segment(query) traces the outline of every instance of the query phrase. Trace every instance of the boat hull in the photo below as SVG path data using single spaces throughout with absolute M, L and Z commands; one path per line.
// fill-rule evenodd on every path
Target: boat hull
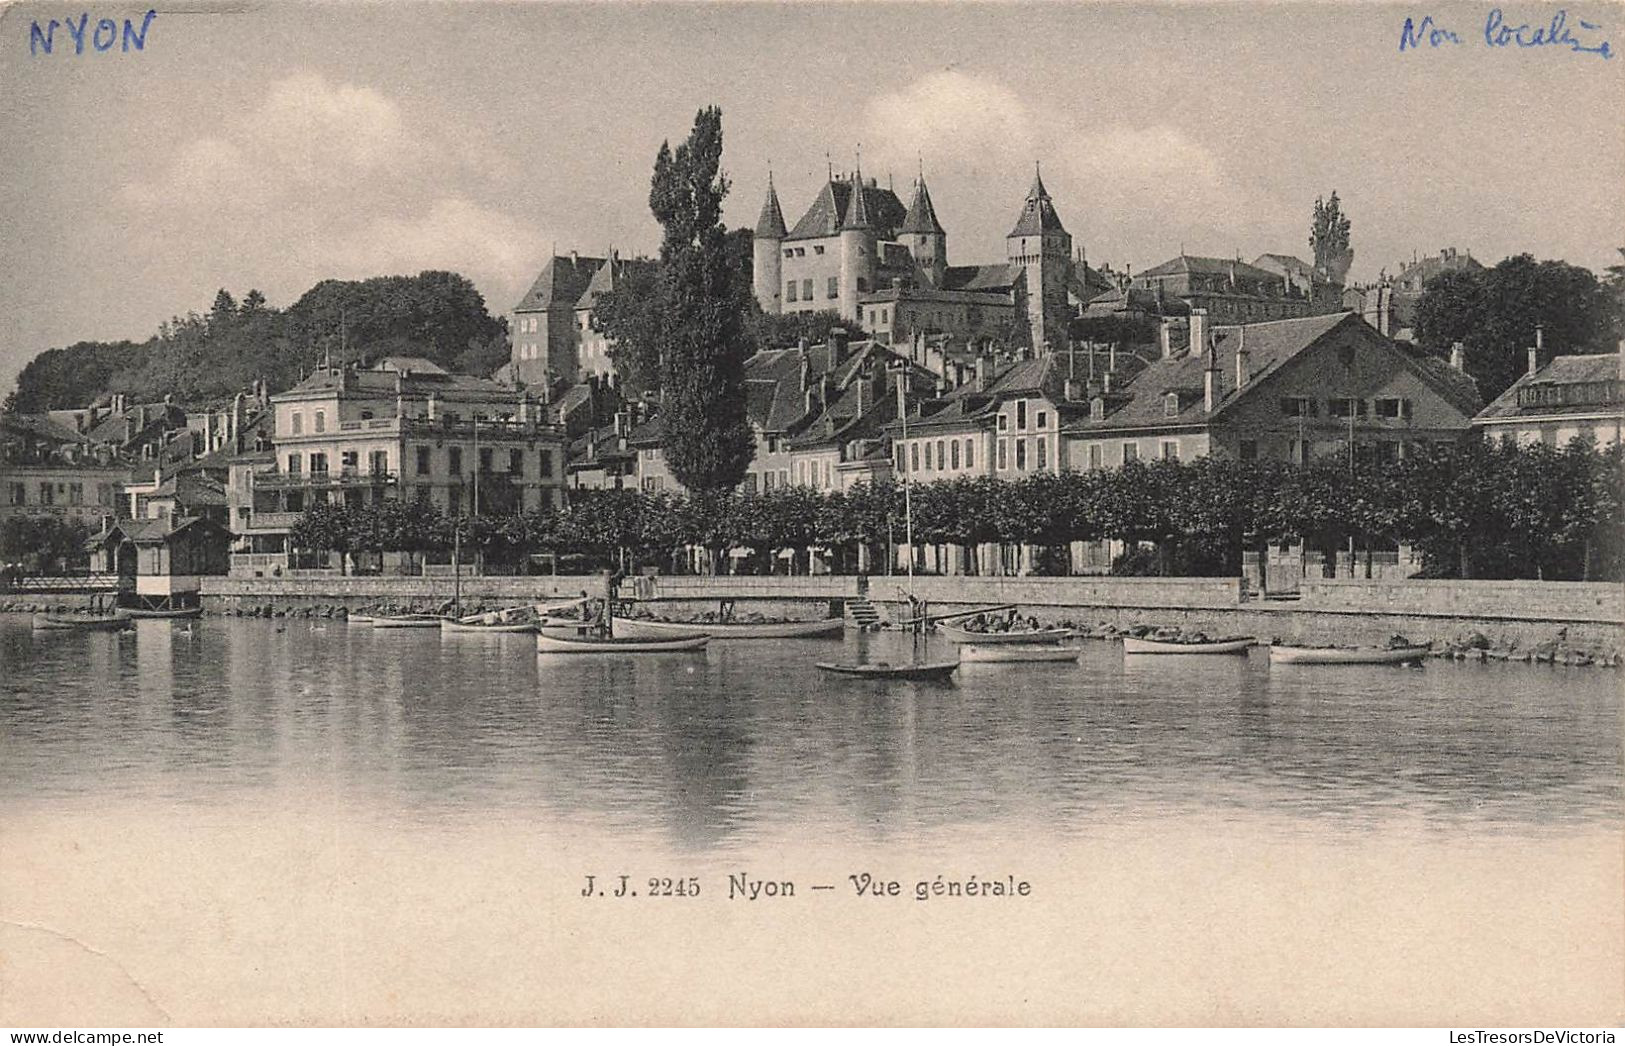
M 369 626 L 373 624 L 375 620 L 374 616 L 365 614 L 349 614 L 346 619 L 348 623 L 358 625 Z
M 768 638 L 815 638 L 840 635 L 844 631 L 845 619 L 837 618 L 806 622 L 746 623 L 667 622 L 642 619 L 616 618 L 614 627 L 618 635 L 633 638 L 661 639 L 705 635 L 714 640 Z
M 441 620 L 440 625 L 442 632 L 460 634 L 514 634 L 535 632 L 536 628 L 534 622 L 501 623 L 489 624 Z
M 201 606 L 169 609 L 158 609 L 131 607 L 118 607 L 114 613 L 123 618 L 134 619 L 186 619 L 199 617 L 202 612 Z
M 424 628 L 440 628 L 442 618 L 430 615 L 422 616 L 378 616 L 373 618 L 371 624 L 374 629 Z
M 1421 660 L 1429 655 L 1429 647 L 1417 647 L 1384 649 L 1310 648 L 1275 645 L 1270 647 L 1270 659 L 1273 663 L 1369 665 L 1376 664 L 1397 664 Z
M 964 643 L 959 648 L 960 661 L 967 663 L 1020 663 L 1043 662 L 1077 662 L 1081 653 L 1080 648 L 1048 644 L 1017 644 L 1011 643 L 987 645 Z
M 122 629 L 128 625 L 128 619 L 114 615 L 63 615 L 43 613 L 33 615 L 32 626 L 35 630 L 46 631 L 108 631 Z
M 923 679 L 945 679 L 960 666 L 958 661 L 894 665 L 882 662 L 863 664 L 829 663 L 819 662 L 816 667 L 825 672 L 862 678 L 914 680 Z
M 559 634 L 546 631 L 537 631 L 536 639 L 538 653 L 569 653 L 602 654 L 683 652 L 702 651 L 710 640 L 709 636 L 701 636 L 659 639 L 644 639 L 628 637 L 603 637 Z
M 955 643 L 971 643 L 980 645 L 1058 642 L 1071 636 L 1071 629 L 1057 628 L 986 633 L 970 631 L 939 623 L 937 628 L 944 637 Z
M 1245 654 L 1255 641 L 1252 637 L 1210 642 L 1185 643 L 1130 637 L 1124 637 L 1123 642 L 1124 654 L 1220 655 Z

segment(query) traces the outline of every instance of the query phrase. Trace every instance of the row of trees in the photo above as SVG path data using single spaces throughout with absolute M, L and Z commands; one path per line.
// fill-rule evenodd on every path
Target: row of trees
M 1238 575 L 1243 551 L 1296 540 L 1323 551 L 1391 548 L 1401 541 L 1421 547 L 1428 572 L 1437 576 L 1577 579 L 1622 576 L 1621 449 L 1598 451 L 1582 440 L 1563 448 L 1473 441 L 1390 463 L 1327 461 L 1306 466 L 1211 459 L 1133 463 L 1116 470 L 1035 475 L 1019 481 L 969 478 L 915 485 L 908 494 L 916 546 L 964 546 L 971 572 L 986 572 L 993 564 L 978 561 L 978 546 L 1024 544 L 1050 551 L 1034 559 L 1051 571 L 1064 571 L 1068 543 L 1109 539 L 1156 549 L 1154 557 L 1125 556 L 1118 570 L 1185 575 Z M 301 549 L 443 552 L 457 539 L 465 550 L 506 561 L 534 553 L 576 554 L 627 570 L 639 564 L 680 565 L 686 547 L 709 549 L 714 569 L 730 549 L 749 549 L 746 570 L 770 572 L 781 550 L 794 550 L 796 571 L 806 571 L 809 548 L 825 549 L 836 572 L 857 570 L 861 546 L 874 570 L 888 561 L 888 548 L 905 541 L 906 520 L 903 488 L 889 484 L 826 492 L 794 487 L 759 493 L 648 493 L 624 490 L 574 492 L 567 508 L 502 517 L 444 518 L 427 501 L 350 509 L 330 504 L 307 511 L 293 537 Z
M 86 405 L 106 391 L 125 391 L 133 401 L 157 400 L 172 392 L 182 403 L 226 399 L 263 378 L 274 393 L 299 381 L 327 354 L 336 362 L 388 354 L 419 355 L 457 372 L 487 374 L 509 360 L 507 320 L 489 315 L 483 297 L 467 278 L 451 272 L 427 271 L 415 276 L 378 277 L 359 281 L 324 280 L 284 310 L 271 307 L 259 290 L 250 290 L 240 301 L 222 288 L 207 313 L 192 312 L 166 320 L 146 342 L 85 342 L 40 353 L 25 367 L 6 405 L 7 411 L 35 412 Z
M 19 573 L 57 573 L 64 569 L 81 565 L 86 559 L 85 543 L 92 534 L 92 528 L 81 521 L 50 516 L 12 515 L 0 523 L 0 566 L 17 569 Z

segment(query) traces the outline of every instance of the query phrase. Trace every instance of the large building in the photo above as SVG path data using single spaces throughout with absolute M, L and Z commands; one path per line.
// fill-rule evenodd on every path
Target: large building
M 363 506 L 389 498 L 410 501 L 424 496 L 444 514 L 499 514 L 557 506 L 562 503 L 566 441 L 562 430 L 546 419 L 546 407 L 530 394 L 486 379 L 450 374 L 424 358 L 389 357 L 366 369 L 325 365 L 293 388 L 271 398 L 274 424 L 271 449 L 246 452 L 234 461 L 229 489 L 234 502 L 246 497 L 250 511 L 246 519 L 233 512 L 232 523 L 240 538 L 240 551 L 270 554 L 285 551 L 285 537 L 301 512 L 324 501 Z
M 94 530 L 119 511 L 118 487 L 130 478 L 131 464 L 115 447 L 94 441 L 85 434 L 42 415 L 0 415 L 0 520 L 16 516 L 53 518 L 81 523 Z
M 570 385 L 591 375 L 610 375 L 614 369 L 609 356 L 610 341 L 594 328 L 594 308 L 601 295 L 613 289 L 630 274 L 655 264 L 645 259 L 622 259 L 614 251 L 607 257 L 587 257 L 575 253 L 552 257 L 510 315 L 511 349 L 509 375 L 518 382 L 549 390 L 559 383 Z
M 1343 313 L 1232 326 L 1210 325 L 1204 311 L 1192 310 L 1188 337 L 1182 341 L 1164 332 L 1161 355 L 1118 381 L 1104 380 L 1086 390 L 1086 410 L 1065 428 L 1067 466 L 1077 469 L 1113 468 L 1135 460 L 1167 459 L 1186 460 L 1209 455 L 1242 460 L 1278 460 L 1303 463 L 1331 454 L 1347 454 L 1351 440 L 1383 458 L 1398 458 L 1419 444 L 1455 442 L 1465 432 L 1480 404 L 1475 382 L 1458 368 L 1382 336 L 1355 314 Z
M 1588 437 L 1601 446 L 1625 442 L 1625 340 L 1617 353 L 1556 356 L 1542 364 L 1536 349 L 1530 348 L 1528 370 L 1501 395 L 1473 419 L 1473 425 L 1492 438 L 1510 438 L 1524 444 L 1541 443 L 1560 447 L 1577 437 Z
M 859 170 L 848 178 L 830 177 L 793 229 L 787 226 L 772 180 L 754 233 L 754 290 L 761 309 L 771 314 L 832 310 L 888 341 L 906 341 L 918 333 L 946 333 L 1000 343 L 1027 342 L 1036 348 L 1064 346 L 1072 308 L 1107 287 L 1073 252 L 1073 243 L 1040 176 L 1036 175 L 1007 241 L 1003 263 L 950 266 L 947 233 L 938 219 L 923 174 L 915 184 L 912 202 L 906 209 L 894 191 L 864 178 Z
M 1390 275 L 1385 271 L 1374 284 L 1348 288 L 1343 295 L 1343 307 L 1361 314 L 1379 333 L 1402 340 L 1413 341 L 1418 306 L 1427 282 L 1442 273 L 1458 271 L 1476 271 L 1484 268 L 1470 253 L 1453 248 L 1443 248 L 1437 255 L 1413 258 L 1411 262 L 1400 267 L 1397 275 Z
M 1202 308 L 1214 323 L 1251 323 L 1338 311 L 1340 295 L 1314 286 L 1312 269 L 1291 256 L 1265 255 L 1260 258 L 1268 268 L 1239 260 L 1181 255 L 1134 275 L 1129 290 L 1150 293 L 1160 300 L 1178 301 L 1180 309 L 1159 309 L 1162 316 Z

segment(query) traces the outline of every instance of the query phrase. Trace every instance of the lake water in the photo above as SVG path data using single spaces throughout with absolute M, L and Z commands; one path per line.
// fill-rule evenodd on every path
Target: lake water
M 548 926 L 661 934 L 635 918 L 579 899 L 584 875 L 700 875 L 708 888 L 684 947 L 728 949 L 726 876 L 745 867 L 800 881 L 800 915 L 777 914 L 755 931 L 804 936 L 810 926 L 909 939 L 909 910 L 865 921 L 845 877 L 858 870 L 896 868 L 906 896 L 918 875 L 1000 870 L 1032 878 L 1041 898 L 1013 923 L 987 924 L 986 954 L 1034 955 L 1031 935 L 1075 922 L 1122 951 L 1117 964 L 1074 969 L 1071 1019 L 1123 1020 L 1146 1012 L 1132 984 L 1161 983 L 1152 1012 L 1173 1019 L 1447 1015 L 1450 998 L 1531 1005 L 1598 989 L 1617 1013 L 1620 844 L 1622 765 L 1620 677 L 1606 670 L 1432 662 L 1421 668 L 1272 667 L 1265 657 L 1125 657 L 1116 643 L 1086 642 L 1078 665 L 964 665 L 951 684 L 880 684 L 821 675 L 814 660 L 907 654 L 902 636 L 717 643 L 701 655 L 539 656 L 530 637 L 450 635 L 298 619 L 143 622 L 126 634 L 33 633 L 25 616 L 0 616 L 0 900 L 9 921 L 145 956 L 122 964 L 143 999 L 108 979 L 107 1012 L 152 1005 L 176 1020 L 365 1020 L 426 1013 L 445 1019 L 603 1019 L 584 999 L 631 1019 L 832 1017 L 789 988 L 707 1012 L 704 982 L 676 974 L 687 996 L 516 987 L 503 933 L 547 913 Z M 1578 933 L 1599 932 L 1594 975 L 1556 967 L 1509 997 L 1506 984 L 1379 967 L 1395 941 L 1364 940 L 1363 979 L 1305 983 L 1302 951 L 1340 919 L 1390 926 L 1392 903 L 1410 903 L 1409 933 L 1447 918 L 1431 942 L 1490 947 L 1521 925 L 1527 948 L 1479 957 L 1480 970 L 1568 956 Z M 448 983 L 420 964 L 381 982 L 332 987 L 346 967 L 274 937 L 193 942 L 213 964 L 164 959 L 144 927 L 196 925 L 187 914 L 330 933 L 310 906 L 364 926 L 354 954 L 414 953 L 426 933 L 456 947 L 477 926 L 491 970 L 448 1009 Z M 870 1014 L 941 1020 L 927 988 Z M 1217 959 L 1252 938 L 1226 974 L 1189 957 L 1193 933 Z M 1021 1020 L 1013 994 L 957 1016 Z M 287 947 L 287 984 L 255 973 Z M 1541 898 L 1556 888 L 1578 909 L 1557 916 Z M 509 887 L 470 913 L 462 905 L 495 882 Z M 410 910 L 434 914 L 414 934 L 397 925 Z M 427 997 L 399 994 L 417 976 L 430 976 Z M 838 885 L 821 903 L 806 899 L 810 882 Z M 1211 927 L 1189 925 L 1196 894 Z M 786 963 L 806 941 L 775 953 Z

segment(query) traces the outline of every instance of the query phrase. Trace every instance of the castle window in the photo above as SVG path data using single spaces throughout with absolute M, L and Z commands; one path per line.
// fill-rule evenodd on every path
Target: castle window
M 1036 428 L 1041 429 L 1047 428 L 1047 411 L 1038 411 L 1036 418 Z
M 794 257 L 794 250 L 790 248 L 786 248 L 783 253 L 786 258 L 790 258 Z
M 820 245 L 814 245 L 814 251 L 815 255 L 823 255 L 825 252 L 825 248 Z

